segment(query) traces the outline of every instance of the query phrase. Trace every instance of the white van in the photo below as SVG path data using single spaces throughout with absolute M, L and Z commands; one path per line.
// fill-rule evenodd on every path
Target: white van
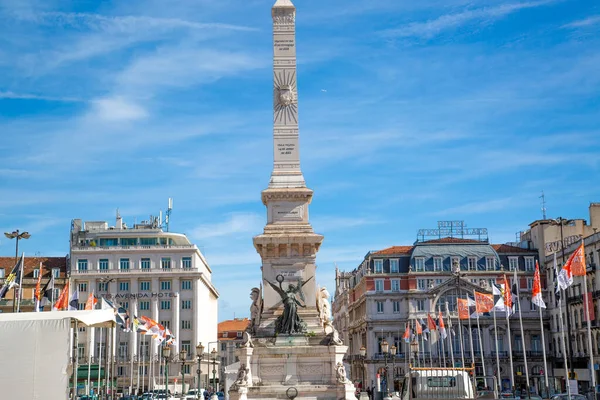
M 406 375 L 401 383 L 400 396 L 401 400 L 428 399 L 475 399 L 475 393 L 473 381 L 468 372 L 460 368 L 456 369 L 451 368 L 431 369 L 420 368 L 412 370 Z

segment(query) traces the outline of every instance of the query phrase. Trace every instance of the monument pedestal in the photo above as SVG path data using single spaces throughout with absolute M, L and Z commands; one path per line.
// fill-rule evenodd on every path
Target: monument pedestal
M 246 386 L 234 385 L 229 392 L 230 400 L 271 399 L 288 399 L 287 390 L 297 390 L 296 400 L 336 400 L 341 399 L 356 400 L 354 385 L 345 377 L 345 371 L 340 371 L 339 366 L 348 347 L 322 344 L 328 338 L 322 334 L 317 336 L 301 335 L 280 335 L 274 338 L 260 338 L 254 339 L 254 346 L 250 364 L 250 374 L 255 378 Z M 243 347 L 239 353 L 245 353 Z

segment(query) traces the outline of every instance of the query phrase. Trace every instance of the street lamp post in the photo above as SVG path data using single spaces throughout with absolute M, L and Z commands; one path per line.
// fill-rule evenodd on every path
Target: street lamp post
M 392 360 L 392 375 L 391 373 L 392 381 L 392 390 L 393 392 L 397 391 L 395 389 L 395 360 L 397 352 L 397 347 L 394 345 L 392 345 L 390 349 L 390 352 Z
M 204 347 L 201 342 L 196 346 L 196 355 L 198 360 L 197 381 L 197 399 L 200 399 L 200 395 L 201 395 L 200 391 L 201 373 L 201 363 L 203 358 L 204 348 Z
M 413 356 L 415 361 L 415 366 L 418 367 L 418 358 L 419 344 L 417 340 L 415 339 L 414 338 L 410 345 L 411 351 L 413 352 Z
M 187 351 L 184 349 L 182 349 L 179 354 L 179 356 L 181 363 L 181 372 L 182 376 L 181 389 L 181 398 L 183 399 L 185 395 L 185 369 L 184 369 L 187 356 Z
M 383 392 L 383 398 L 389 397 L 388 396 L 388 362 L 389 346 L 388 342 L 384 339 L 381 344 L 381 349 L 384 355 L 385 368 L 385 384 Z
M 218 397 L 216 393 L 217 392 L 216 387 L 216 369 L 217 351 L 215 347 L 211 352 L 212 364 L 213 384 L 213 393 L 211 397 L 211 400 L 218 400 Z
M 28 239 L 32 236 L 27 232 L 20 232 L 18 229 L 10 233 L 4 232 L 5 236 L 9 239 L 16 239 L 15 263 L 18 263 L 18 257 L 19 239 Z M 17 309 L 17 286 L 13 286 L 13 313 L 21 311 Z M 20 287 L 18 296 L 20 297 Z
M 171 351 L 169 346 L 164 346 L 162 351 L 165 362 L 164 378 L 165 386 L 165 396 L 167 396 L 168 392 L 168 365 L 169 359 L 171 354 L 170 353 Z
M 365 392 L 365 383 L 366 385 L 365 378 L 365 364 L 366 352 L 366 348 L 363 344 L 359 350 L 360 358 L 361 356 L 362 368 L 362 377 L 361 388 L 361 392 Z

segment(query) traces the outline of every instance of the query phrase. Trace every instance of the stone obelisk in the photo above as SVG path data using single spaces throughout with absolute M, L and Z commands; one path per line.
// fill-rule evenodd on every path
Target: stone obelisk
M 315 257 L 323 239 L 321 235 L 315 234 L 309 222 L 308 207 L 312 199 L 313 191 L 307 188 L 300 168 L 299 145 L 298 104 L 296 61 L 295 19 L 296 9 L 290 0 L 277 0 L 272 9 L 273 27 L 273 125 L 274 161 L 269 187 L 262 192 L 262 200 L 267 208 L 267 223 L 262 234 L 254 237 L 254 245 L 262 260 L 262 271 L 264 294 L 263 317 L 259 329 L 265 334 L 274 334 L 274 321 L 281 312 L 281 297 L 266 281 L 275 282 L 279 279 L 284 279 L 283 286 L 304 282 L 303 293 L 306 303 L 306 308 L 300 308 L 301 317 L 307 324 L 309 329 L 314 329 L 318 326 L 316 305 Z

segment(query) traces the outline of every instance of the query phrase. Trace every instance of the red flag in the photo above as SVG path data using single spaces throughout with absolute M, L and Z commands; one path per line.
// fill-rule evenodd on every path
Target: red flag
M 462 320 L 469 319 L 470 317 L 469 307 L 468 300 L 459 298 L 457 299 L 458 303 L 458 311 L 459 319 Z
M 512 311 L 513 303 L 512 298 L 511 287 L 506 277 L 506 275 L 504 275 L 504 302 L 506 311 L 510 313 Z
M 532 302 L 536 305 L 541 308 L 546 308 L 546 305 L 543 299 L 541 291 L 541 286 L 539 269 L 539 265 L 537 261 L 536 262 L 534 276 L 533 286 L 532 293 Z
M 432 331 L 437 329 L 437 326 L 434 320 L 431 316 L 432 315 L 428 314 L 428 328 Z
M 69 281 L 68 279 L 63 289 L 60 294 L 58 299 L 53 306 L 53 311 L 58 311 L 67 309 L 69 305 Z
M 421 324 L 416 320 L 415 319 L 416 334 L 418 335 L 422 335 L 423 333 Z
M 35 299 L 39 305 L 40 301 L 41 303 L 41 282 L 43 271 L 42 261 L 40 264 L 38 279 L 36 285 L 34 295 L 35 295 Z M 36 308 L 37 312 L 38 308 Z
M 410 340 L 410 328 L 408 323 L 407 322 L 405 332 L 403 336 L 403 338 L 407 344 Z
M 493 295 L 481 293 L 476 291 L 475 292 L 476 313 L 485 313 L 489 312 L 493 309 L 494 305 Z
M 439 329 L 440 335 L 444 340 L 447 336 L 447 335 L 441 311 L 439 311 L 438 319 L 439 325 Z
M 573 276 L 586 276 L 586 262 L 584 250 L 584 246 L 583 241 L 578 248 L 569 258 L 567 262 L 563 268 L 564 269 L 570 270 Z
M 85 310 L 92 310 L 96 307 L 95 306 L 98 301 L 95 297 L 93 292 L 92 291 L 89 295 L 85 305 Z

